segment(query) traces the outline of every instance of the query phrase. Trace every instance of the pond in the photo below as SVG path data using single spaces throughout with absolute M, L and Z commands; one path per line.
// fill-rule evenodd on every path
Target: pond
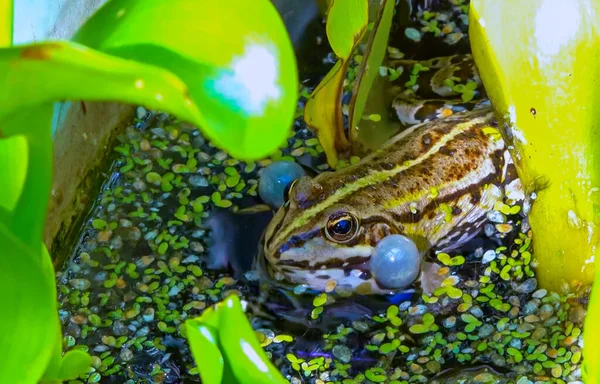
M 334 62 L 320 20 L 314 20 L 299 50 L 303 84 L 294 131 L 285 146 L 269 158 L 255 162 L 238 161 L 211 145 L 196 128 L 163 113 L 137 107 L 137 117 L 118 138 L 111 153 L 112 164 L 69 260 L 57 275 L 60 316 L 63 328 L 65 349 L 81 348 L 93 354 L 93 368 L 86 380 L 91 383 L 192 383 L 201 382 L 185 338 L 180 335 L 183 323 L 229 295 L 240 295 L 247 304 L 247 314 L 266 352 L 291 383 L 519 382 L 578 382 L 581 378 L 580 366 L 585 302 L 570 294 L 537 288 L 532 236 L 526 216 L 531 199 L 516 200 L 508 196 L 486 215 L 482 233 L 457 250 L 428 255 L 428 261 L 436 265 L 440 286 L 427 296 L 418 291 L 394 297 L 394 301 L 372 296 L 345 299 L 326 294 L 314 296 L 297 289 L 298 298 L 261 286 L 252 271 L 247 271 L 272 212 L 236 215 L 238 210 L 263 204 L 259 191 L 260 170 L 277 161 L 295 161 L 317 172 L 330 170 L 317 137 L 305 125 L 302 116 L 305 99 Z M 427 2 L 434 8 L 425 11 L 414 8 L 411 20 L 395 19 L 388 50 L 392 59 L 426 60 L 440 56 L 468 54 L 468 2 L 460 0 Z M 213 269 L 215 247 L 237 261 L 236 268 Z M 389 81 L 405 86 L 407 73 Z M 347 89 L 354 81 L 351 69 Z

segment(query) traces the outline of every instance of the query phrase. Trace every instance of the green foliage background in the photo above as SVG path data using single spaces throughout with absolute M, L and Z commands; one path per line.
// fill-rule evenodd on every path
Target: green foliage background
M 0 316 L 0 383 L 55 383 L 74 378 L 88 370 L 91 360 L 87 354 L 76 350 L 62 356 L 62 334 L 56 308 L 55 276 L 50 256 L 41 241 L 52 180 L 52 148 L 51 125 L 53 102 L 65 100 L 113 101 L 143 105 L 170 113 L 197 126 L 219 147 L 241 159 L 259 159 L 273 152 L 288 137 L 296 108 L 298 81 L 294 52 L 284 25 L 277 11 L 268 0 L 203 2 L 183 0 L 116 0 L 108 2 L 88 20 L 71 41 L 46 42 L 12 47 L 12 23 L 4 24 L 0 36 L 4 48 L 0 49 L 0 163 L 0 240 L 0 286 L 4 308 L 10 308 L 11 316 Z M 240 336 L 248 337 L 247 349 L 264 358 L 253 333 L 241 332 Z M 233 370 L 233 377 L 241 376 L 240 382 L 247 382 L 245 371 L 254 369 L 256 362 L 250 361 Z M 12 20 L 12 2 L 0 2 L 2 20 Z M 239 305 L 222 311 L 241 320 L 244 316 Z M 222 362 L 210 367 L 216 371 L 225 369 Z M 258 81 L 251 68 L 262 68 Z M 270 361 L 262 359 L 264 366 L 270 367 Z M 275 371 L 271 377 L 280 379 L 279 373 Z

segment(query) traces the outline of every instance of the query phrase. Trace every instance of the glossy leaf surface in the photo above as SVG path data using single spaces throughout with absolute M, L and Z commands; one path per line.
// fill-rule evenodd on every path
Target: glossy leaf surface
M 40 257 L 40 249 L 37 254 L 10 231 L 4 222 L 0 222 L 0 244 L 2 248 L 2 257 L 0 257 L 0 286 L 3 304 L 10 313 L 0 317 L 0 328 L 2 332 L 0 339 L 0 383 L 36 383 L 45 371 L 54 349 L 55 343 L 60 332 L 58 317 L 56 310 L 56 295 L 53 271 L 49 256 Z
M 344 125 L 341 100 L 342 90 L 343 84 L 348 66 L 348 61 L 339 60 L 323 79 L 315 89 L 307 101 L 304 112 L 304 118 L 307 125 L 315 132 L 326 155 L 329 165 L 333 167 L 337 164 L 339 159 L 338 154 L 346 150 L 349 146 L 349 142 L 344 131 Z
M 345 134 L 341 101 L 346 73 L 352 53 L 364 35 L 368 24 L 368 0 L 333 0 L 330 5 L 326 23 L 327 35 L 330 43 L 339 60 L 315 89 L 308 99 L 305 106 L 304 117 L 307 124 L 317 135 L 326 155 L 329 165 L 333 167 L 337 166 L 339 153 L 348 149 L 350 144 Z
M 600 63 L 597 59 L 600 53 L 599 33 L 595 25 L 596 17 L 600 17 L 600 1 L 579 0 L 567 3 L 550 0 L 529 1 L 526 6 L 517 6 L 517 0 L 499 3 L 474 0 L 471 4 L 470 29 L 474 57 L 490 99 L 498 116 L 507 124 L 503 133 L 508 142 L 520 176 L 528 192 L 538 192 L 529 217 L 534 236 L 536 256 L 539 262 L 538 279 L 544 288 L 559 289 L 563 282 L 591 282 L 594 275 L 594 264 L 585 261 L 593 260 L 600 233 L 597 228 L 599 221 L 600 153 L 600 126 L 596 123 L 600 118 L 600 106 L 589 101 L 600 97 L 600 89 L 595 86 L 595 79 L 600 79 Z M 504 28 L 509 19 L 515 28 Z M 559 20 L 565 28 L 557 29 L 556 24 Z
M 87 354 L 75 350 L 61 357 L 62 341 L 56 306 L 55 278 L 50 256 L 41 241 L 52 180 L 52 148 L 51 123 L 53 102 L 67 100 L 112 101 L 140 104 L 171 113 L 198 126 L 216 144 L 242 160 L 267 156 L 287 138 L 296 107 L 297 77 L 293 51 L 281 20 L 269 0 L 238 2 L 213 2 L 140 0 L 108 1 L 75 38 L 78 42 L 48 42 L 0 49 L 0 169 L 0 248 L 0 289 L 3 293 L 3 303 L 12 313 L 0 319 L 0 382 L 34 383 L 68 380 L 87 370 L 90 360 Z M 6 29 L 0 32 L 0 38 L 5 40 Z
M 243 384 L 264 383 L 283 384 L 288 382 L 271 363 L 259 343 L 256 335 L 244 313 L 239 298 L 233 294 L 213 307 L 206 310 L 201 316 L 186 321 L 186 334 L 203 382 L 207 384 L 236 383 Z
M 56 334 L 57 338 L 55 345 L 50 361 L 39 384 L 55 384 L 62 383 L 67 380 L 74 380 L 78 378 L 78 376 L 88 372 L 92 363 L 91 356 L 87 353 L 80 350 L 70 350 L 63 355 L 61 333 L 59 332 Z M 60 319 L 56 318 L 57 325 Z
M 251 1 L 133 0 L 108 1 L 76 34 L 74 41 L 108 54 L 160 67 L 170 71 L 185 83 L 184 96 L 194 113 L 184 118 L 200 127 L 207 137 L 235 157 L 241 159 L 259 159 L 274 152 L 288 138 L 296 109 L 298 78 L 294 52 L 283 22 L 274 6 L 267 0 Z M 155 94 L 163 109 L 169 111 L 171 100 L 167 96 Z M 142 86 L 137 93 L 146 93 Z
M 330 5 L 327 18 L 326 29 L 328 40 L 335 54 L 340 58 L 345 59 L 350 57 L 355 47 L 360 41 L 365 33 L 368 22 L 368 1 L 360 0 L 334 0 Z
M 487 92 L 501 123 L 520 177 L 528 193 L 536 192 L 529 220 L 533 233 L 538 279 L 542 288 L 560 290 L 563 284 L 588 285 L 595 277 L 595 262 L 598 258 L 600 214 L 600 124 L 600 106 L 595 102 L 600 96 L 597 84 L 600 77 L 600 34 L 596 23 L 600 15 L 600 0 L 577 0 L 566 2 L 551 0 L 533 0 L 526 2 L 511 0 L 500 2 L 473 0 L 471 4 L 469 31 L 475 60 Z M 586 318 L 584 358 L 584 382 L 598 382 L 598 363 L 600 359 L 600 333 L 597 328 L 600 317 L 600 301 L 597 286 L 593 291 Z
M 13 19 L 14 7 L 13 0 L 0 0 L 0 47 L 4 47 L 12 45 L 13 37 Z
M 50 256 L 41 241 L 51 183 L 52 165 L 52 142 L 50 136 L 50 121 L 52 114 L 52 105 L 47 103 L 25 110 L 17 111 L 1 119 L 2 134 L 0 138 L 0 168 L 7 172 L 0 172 L 0 182 L 5 187 L 0 189 L 0 243 L 2 250 L 0 261 L 0 289 L 5 307 L 10 308 L 11 316 L 1 316 L 0 323 L 2 334 L 0 341 L 0 382 L 36 383 L 49 365 L 52 370 L 51 357 L 62 349 L 60 326 L 56 309 L 56 292 L 54 272 Z

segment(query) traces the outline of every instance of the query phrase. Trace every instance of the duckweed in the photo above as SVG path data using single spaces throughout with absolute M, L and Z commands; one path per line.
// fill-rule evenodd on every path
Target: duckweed
M 479 251 L 461 253 L 441 252 L 433 257 L 443 278 L 429 294 L 417 294 L 404 301 L 361 316 L 356 308 L 341 309 L 358 317 L 348 322 L 335 319 L 338 282 L 332 280 L 326 292 L 310 298 L 304 317 L 309 323 L 311 339 L 304 339 L 305 332 L 284 331 L 277 322 L 265 321 L 246 281 L 206 268 L 207 233 L 202 224 L 214 211 L 239 209 L 257 202 L 258 171 L 273 161 L 311 159 L 315 168 L 328 170 L 318 140 L 304 128 L 297 128 L 284 147 L 267 160 L 243 163 L 214 148 L 198 131 L 163 114 L 143 111 L 156 121 L 144 129 L 129 127 L 115 148 L 114 164 L 109 173 L 119 177 L 103 190 L 86 229 L 89 234 L 77 246 L 67 269 L 58 275 L 60 313 L 66 348 L 90 348 L 94 369 L 80 382 L 169 383 L 184 381 L 199 374 L 184 343 L 183 320 L 196 315 L 229 294 L 239 294 L 249 301 L 248 312 L 262 345 L 292 383 L 426 383 L 451 362 L 474 364 L 485 360 L 513 371 L 519 384 L 554 377 L 559 383 L 580 380 L 582 314 L 585 310 L 572 294 L 558 294 L 538 289 L 534 271 L 535 258 L 531 250 L 532 238 L 525 215 L 530 209 L 508 199 L 495 205 L 484 234 L 503 244 L 500 248 L 486 243 Z M 404 31 L 410 35 L 433 36 L 455 43 L 466 37 L 466 1 L 451 0 L 451 13 L 416 11 L 418 22 Z M 410 88 L 419 82 L 419 74 L 430 69 L 417 64 L 410 70 L 401 67 L 382 70 L 391 81 L 402 78 Z M 448 79 L 465 100 L 474 97 L 472 80 Z M 397 48 L 388 47 L 389 56 L 396 59 L 405 56 Z M 358 163 L 359 157 L 343 160 L 342 167 Z M 181 358 L 167 352 L 178 347 Z M 440 194 L 435 188 L 428 193 L 432 199 Z M 301 94 L 305 99 L 311 91 L 303 87 Z M 500 134 L 496 129 L 485 132 L 495 136 Z M 440 205 L 443 212 L 448 213 L 448 206 Z M 295 312 L 288 319 L 299 320 Z M 301 120 L 302 102 L 297 113 Z M 332 328 L 320 333 L 321 326 Z M 302 289 L 297 295 L 310 295 Z

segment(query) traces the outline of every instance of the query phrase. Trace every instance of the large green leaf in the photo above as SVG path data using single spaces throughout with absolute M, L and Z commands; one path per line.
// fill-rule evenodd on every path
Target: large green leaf
M 52 113 L 52 104 L 48 102 L 5 116 L 0 111 L 0 126 L 2 130 L 3 137 L 11 139 L 0 144 L 0 148 L 6 151 L 0 158 L 0 166 L 6 166 L 0 174 L 0 183 L 9 187 L 0 189 L 0 205 L 10 213 L 10 220 L 5 223 L 27 246 L 40 252 L 43 228 L 52 181 L 52 140 L 50 132 L 50 124 Z M 16 193 L 20 193 L 15 201 Z
M 298 79 L 294 52 L 283 22 L 274 6 L 267 0 L 221 0 L 217 1 L 173 0 L 121 0 L 107 2 L 74 36 L 74 41 L 109 54 L 161 67 L 177 75 L 187 86 L 184 95 L 194 113 L 187 116 L 180 116 L 199 126 L 215 144 L 222 147 L 233 156 L 242 159 L 257 159 L 269 155 L 283 143 L 289 135 L 296 109 Z M 162 110 L 171 111 L 170 101 L 163 95 L 161 99 Z M 120 91 L 114 88 L 115 95 Z
M 0 0 L 0 47 L 8 46 L 12 45 L 13 37 L 13 15 L 14 11 L 13 0 Z
M 508 143 L 520 177 L 529 192 L 538 192 L 529 219 L 533 232 L 540 285 L 546 288 L 558 290 L 563 284 L 577 281 L 590 283 L 594 276 L 594 259 L 600 238 L 598 210 L 599 206 L 600 170 L 600 105 L 591 101 L 600 98 L 600 91 L 595 82 L 600 79 L 599 44 L 600 33 L 596 26 L 600 11 L 600 0 L 575 0 L 567 3 L 550 0 L 532 0 L 525 3 L 513 0 L 500 3 L 476 0 L 471 3 L 470 32 L 474 58 L 493 106 L 502 122 L 504 136 Z M 505 28 L 509 21 L 513 28 Z M 555 28 L 559 20 L 561 29 Z
M 362 0 L 333 0 L 328 11 L 326 30 L 328 40 L 335 54 L 339 57 L 344 59 L 349 58 L 353 52 L 355 47 L 360 41 L 365 33 L 368 21 L 368 1 Z
M 529 217 L 533 234 L 539 283 L 543 288 L 559 290 L 564 283 L 587 286 L 595 277 L 595 261 L 599 256 L 600 194 L 600 105 L 596 102 L 600 97 L 600 88 L 596 85 L 600 79 L 600 32 L 596 26 L 600 15 L 600 0 L 576 0 L 565 2 L 550 0 L 506 0 L 502 2 L 472 0 L 469 24 L 473 55 L 488 95 L 501 121 L 503 135 L 508 143 L 520 177 L 529 192 L 538 192 Z M 585 327 L 584 368 L 585 382 L 595 383 L 599 380 L 600 336 L 598 325 L 600 318 L 600 302 L 596 276 Z
M 289 383 L 271 363 L 259 343 L 255 333 L 243 312 L 239 298 L 233 294 L 213 307 L 208 309 L 200 316 L 186 321 L 186 334 L 203 383 L 208 384 L 252 384 L 256 383 L 267 384 L 282 384 Z
M 9 231 L 4 223 L 0 221 L 0 244 L 2 248 L 2 254 L 0 258 L 0 287 L 3 309 L 3 314 L 0 318 L 0 383 L 36 383 L 46 369 L 54 348 L 60 328 L 56 311 L 56 295 L 52 265 L 48 254 L 40 258 L 35 252 Z
M 169 112 L 198 126 L 218 145 L 236 157 L 250 159 L 265 157 L 287 138 L 296 107 L 297 77 L 293 51 L 280 18 L 268 0 L 237 2 L 201 2 L 185 0 L 116 0 L 109 2 L 91 19 L 76 38 L 80 43 L 50 42 L 0 49 L 0 185 L 0 249 L 0 290 L 7 313 L 0 321 L 0 382 L 31 383 L 52 382 L 73 378 L 89 367 L 89 355 L 73 351 L 61 357 L 60 329 L 56 311 L 56 295 L 51 258 L 41 242 L 52 178 L 52 149 L 51 122 L 53 102 L 64 100 L 118 101 L 139 104 Z M 4 1 L 0 6 L 0 17 L 4 20 L 6 8 Z M 1 29 L 0 41 L 4 42 L 8 29 Z
M 0 172 L 0 184 L 9 187 L 0 189 L 0 207 L 9 212 L 13 212 L 20 197 L 22 192 L 27 172 L 28 159 L 28 149 L 27 140 L 24 135 L 16 135 L 9 137 L 4 137 L 0 136 L 0 170 L 10 170 L 10 172 Z
M 61 333 L 57 333 L 58 338 L 52 356 L 45 372 L 42 378 L 38 384 L 57 384 L 62 383 L 67 380 L 76 380 L 79 376 L 88 372 L 92 363 L 92 358 L 88 353 L 80 350 L 71 350 L 62 355 L 62 342 Z
M 0 244 L 2 251 L 0 259 L 0 288 L 4 307 L 11 315 L 0 316 L 0 328 L 2 332 L 0 339 L 0 382 L 35 383 L 46 369 L 51 357 L 60 346 L 60 327 L 56 310 L 56 292 L 53 267 L 50 256 L 41 242 L 47 203 L 50 192 L 52 163 L 52 142 L 49 136 L 52 105 L 48 103 L 9 115 L 0 120 L 2 131 L 0 138 L 0 183 L 5 187 L 0 189 Z

